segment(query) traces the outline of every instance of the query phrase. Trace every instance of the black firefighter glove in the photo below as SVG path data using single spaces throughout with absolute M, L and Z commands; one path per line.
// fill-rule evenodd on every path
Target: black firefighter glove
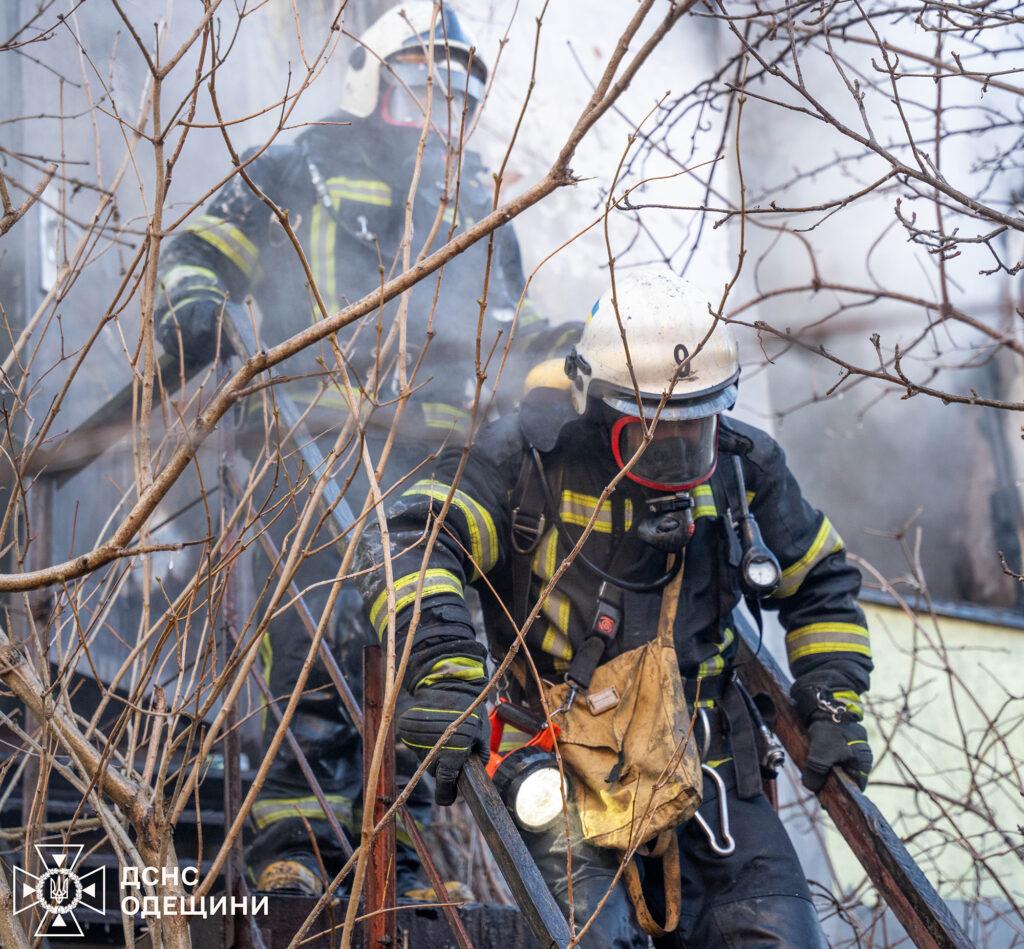
M 175 357 L 179 352 L 179 338 L 186 368 L 194 369 L 213 361 L 217 353 L 218 339 L 218 326 L 225 303 L 223 298 L 200 295 L 186 299 L 176 304 L 158 320 L 157 336 L 165 351 Z M 219 346 L 222 357 L 231 355 L 232 349 L 225 334 L 221 334 Z
M 859 706 L 853 693 L 833 692 L 814 686 L 805 686 L 794 690 L 798 710 L 807 724 L 809 739 L 808 754 L 801 774 L 802 784 L 816 794 L 822 789 L 831 770 L 840 766 L 864 791 L 874 759 L 867 738 L 867 733 L 859 719 Z
M 408 683 L 412 683 L 411 694 L 406 696 L 396 727 L 397 737 L 423 759 L 439 743 L 448 727 L 462 716 L 488 683 L 483 661 L 486 651 L 472 636 L 472 628 L 453 623 L 449 626 L 435 626 L 424 631 L 428 638 L 417 643 L 410 658 Z M 481 702 L 443 743 L 430 769 L 435 778 L 435 803 L 447 807 L 456 801 L 458 776 L 471 754 L 478 753 L 486 760 L 489 754 L 489 721 L 485 707 Z
M 441 741 L 443 733 L 470 707 L 486 680 L 477 685 L 447 679 L 433 687 L 418 688 L 409 699 L 397 722 L 397 736 L 422 759 Z M 441 745 L 430 771 L 435 776 L 435 803 L 442 806 L 453 805 L 457 796 L 457 782 L 463 767 L 473 752 L 486 756 L 489 745 L 489 723 L 485 706 L 481 702 Z

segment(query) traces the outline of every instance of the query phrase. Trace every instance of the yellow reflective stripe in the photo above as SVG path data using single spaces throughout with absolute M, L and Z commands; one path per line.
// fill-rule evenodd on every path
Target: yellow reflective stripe
M 308 819 L 327 819 L 323 809 L 315 796 L 287 798 L 261 798 L 254 803 L 251 810 L 251 816 L 258 830 L 273 823 L 290 818 L 304 817 Z M 324 794 L 325 800 L 341 823 L 349 829 L 353 828 L 352 815 L 352 802 L 350 798 L 334 794 Z
M 217 274 L 212 269 L 195 265 L 178 264 L 172 267 L 160 276 L 160 285 L 165 292 L 171 291 L 181 282 L 190 278 L 198 278 L 208 282 L 202 285 L 195 285 L 196 290 L 202 286 L 217 290 L 223 294 Z
M 707 484 L 702 484 L 695 487 L 691 493 L 695 503 L 693 510 L 693 516 L 695 520 L 701 517 L 718 517 L 717 507 L 714 500 L 711 486 Z
M 542 609 L 545 616 L 563 633 L 567 633 L 569 625 L 570 609 L 570 600 L 566 594 L 556 589 L 550 592 Z
M 572 658 L 573 651 L 568 635 L 571 605 L 568 596 L 559 590 L 555 590 L 550 593 L 541 610 L 551 623 L 542 641 L 541 647 L 542 651 L 559 659 L 567 660 Z
M 470 414 L 466 411 L 457 407 L 444 403 L 425 402 L 421 404 L 421 409 L 426 425 L 431 428 L 448 430 L 463 431 L 467 429 Z
M 556 528 L 550 528 L 542 540 L 534 556 L 532 572 L 543 581 L 549 580 L 554 574 L 556 565 L 558 538 Z
M 598 504 L 598 497 L 568 490 L 562 491 L 561 515 L 563 522 L 577 526 L 586 527 Z M 610 533 L 612 529 L 612 509 L 610 499 L 605 499 L 602 503 L 592 530 L 602 533 Z
M 344 176 L 338 176 L 328 179 L 326 183 L 335 206 L 339 206 L 340 200 L 347 200 L 380 206 L 392 206 L 392 188 L 385 182 L 380 180 L 364 179 L 351 179 Z
M 328 213 L 320 202 L 316 202 L 312 209 L 310 223 L 310 264 L 317 287 L 327 306 L 332 309 L 337 303 L 337 290 L 335 272 L 335 249 L 336 223 L 332 215 Z M 322 318 L 318 307 L 314 307 L 314 315 Z
M 823 517 L 822 523 L 811 546 L 800 560 L 784 569 L 779 587 L 773 596 L 779 598 L 785 598 L 797 592 L 805 578 L 817 564 L 833 553 L 843 548 L 843 541 L 827 517 Z
M 868 629 L 856 624 L 837 622 L 820 622 L 797 628 L 789 632 L 786 636 L 787 653 L 790 663 L 806 656 L 832 652 L 851 652 L 867 656 L 871 655 Z
M 457 576 L 449 571 L 441 568 L 432 568 L 425 572 L 422 591 L 423 598 L 441 593 L 453 593 L 459 596 L 463 595 L 462 583 Z M 395 597 L 395 612 L 396 616 L 403 608 L 416 601 L 419 571 L 402 577 L 395 581 L 393 588 Z M 386 587 L 376 598 L 370 612 L 371 624 L 381 638 L 387 619 L 387 591 Z M 412 587 L 406 594 L 400 592 Z
M 408 748 L 429 749 L 433 749 L 435 744 L 427 745 L 411 742 L 403 737 L 401 740 Z M 442 750 L 447 750 L 462 751 L 469 750 L 470 745 L 454 745 L 446 744 L 439 747 Z
M 484 665 L 480 660 L 466 657 L 452 657 L 439 660 L 432 666 L 430 672 L 419 681 L 416 686 L 431 686 L 443 679 L 454 679 L 464 681 L 476 681 L 486 677 Z
M 549 626 L 541 644 L 541 651 L 560 660 L 571 660 L 573 653 L 572 646 L 568 637 L 554 626 Z
M 723 642 L 717 646 L 717 654 L 701 663 L 698 668 L 697 678 L 706 678 L 719 675 L 724 670 L 725 664 L 723 654 L 731 645 L 735 638 L 735 634 L 731 629 L 727 628 L 724 633 Z
M 323 265 L 326 277 L 326 290 L 324 301 L 328 308 L 333 310 L 337 305 L 338 298 L 336 274 L 336 253 L 335 248 L 337 225 L 332 214 L 325 230 L 324 238 Z
M 188 304 L 197 300 L 210 300 L 211 298 L 207 291 L 214 288 L 198 287 L 194 287 L 195 293 L 189 293 L 183 297 L 175 301 L 172 308 L 167 311 L 161 319 L 161 325 L 174 317 L 178 310 L 184 307 Z M 220 292 L 219 296 L 222 301 L 225 294 Z
M 314 279 L 318 288 L 323 288 L 326 282 L 322 270 L 322 251 L 319 246 L 322 229 L 322 222 L 323 208 L 318 200 L 312 207 L 310 222 L 310 241 L 309 260 Z
M 849 712 L 859 717 L 863 717 L 863 709 L 860 703 L 860 696 L 855 692 L 851 690 L 838 691 L 833 693 L 833 697 L 837 700 L 843 703 Z
M 478 573 L 486 573 L 496 564 L 499 551 L 496 526 L 490 514 L 474 498 L 457 488 L 453 494 L 449 486 L 434 481 L 422 480 L 403 493 L 403 497 L 421 494 L 436 500 L 443 502 L 452 494 L 452 504 L 462 515 L 470 536 L 470 549 Z
M 409 710 L 414 711 L 429 713 L 451 714 L 457 717 L 461 716 L 465 711 L 465 709 L 452 709 L 421 707 L 414 707 Z M 475 711 L 468 714 L 467 718 L 475 718 L 479 719 L 479 714 Z
M 191 232 L 214 247 L 230 260 L 246 277 L 252 278 L 258 265 L 259 257 L 259 250 L 238 227 L 230 222 L 208 214 L 202 214 L 198 220 L 186 225 L 186 231 Z

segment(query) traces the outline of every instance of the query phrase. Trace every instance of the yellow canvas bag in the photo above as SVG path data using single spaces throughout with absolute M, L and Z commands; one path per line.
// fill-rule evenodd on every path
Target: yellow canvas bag
M 597 666 L 587 695 L 617 702 L 606 710 L 595 713 L 590 702 L 579 696 L 568 710 L 552 716 L 559 729 L 558 747 L 571 779 L 571 792 L 579 814 L 584 838 L 596 846 L 625 851 L 645 844 L 688 820 L 701 803 L 702 786 L 701 769 L 674 648 L 673 629 L 682 572 L 664 589 L 656 639 Z M 545 694 L 549 709 L 563 709 L 569 694 L 568 684 L 546 685 Z

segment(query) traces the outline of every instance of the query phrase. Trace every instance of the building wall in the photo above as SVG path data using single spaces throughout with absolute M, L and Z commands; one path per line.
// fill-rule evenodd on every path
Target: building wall
M 1010 893 L 1019 901 L 1024 895 L 1024 877 L 1020 862 L 1020 827 L 1024 814 L 1021 795 L 1024 758 L 1024 705 L 1019 684 L 1024 676 L 1024 621 L 1014 626 L 948 616 L 913 615 L 896 606 L 864 603 L 872 633 L 876 669 L 868 702 L 868 726 L 878 763 L 868 792 L 946 900 L 1001 901 Z M 827 843 L 840 886 L 852 892 L 863 878 L 863 872 L 844 842 L 830 829 Z M 926 795 L 905 785 L 918 781 L 931 791 Z

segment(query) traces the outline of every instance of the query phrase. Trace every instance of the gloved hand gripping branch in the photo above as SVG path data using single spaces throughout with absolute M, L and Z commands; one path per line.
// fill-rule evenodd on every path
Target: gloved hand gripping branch
M 808 753 L 801 775 L 802 782 L 807 789 L 815 793 L 821 791 L 832 768 L 841 767 L 864 791 L 873 763 L 873 755 L 867 739 L 867 733 L 861 722 L 863 714 L 858 695 L 850 690 L 834 690 L 818 685 L 796 684 L 792 692 L 798 712 L 807 726 L 809 737 Z
M 412 650 L 406 680 L 406 689 L 396 727 L 398 738 L 422 759 L 438 744 L 447 728 L 465 713 L 487 683 L 484 661 L 486 650 L 475 638 L 468 614 L 463 606 L 447 605 L 442 607 L 424 608 Z M 435 778 L 435 802 L 447 807 L 456 801 L 458 777 L 469 756 L 475 752 L 487 758 L 489 746 L 489 720 L 482 706 L 473 711 L 442 744 L 430 770 Z

